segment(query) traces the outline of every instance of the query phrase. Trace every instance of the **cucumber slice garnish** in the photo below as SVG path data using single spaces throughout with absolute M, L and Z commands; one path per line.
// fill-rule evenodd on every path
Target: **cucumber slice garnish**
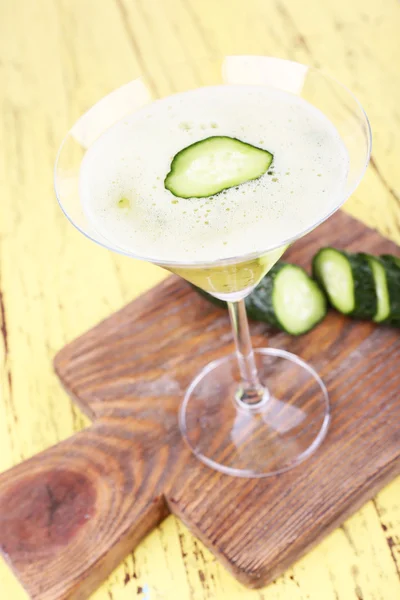
M 164 186 L 175 196 L 183 198 L 202 198 L 214 195 L 224 190 L 258 178 L 265 174 L 272 163 L 273 155 L 267 151 L 237 139 L 226 136 L 212 136 L 188 146 L 176 154 L 172 161 L 169 172 L 164 181 Z
M 327 310 L 326 298 L 316 282 L 310 278 L 304 270 L 300 267 L 281 261 L 275 264 L 254 290 L 245 300 L 247 312 L 249 318 L 271 324 L 292 335 L 299 335 L 307 332 L 311 329 L 325 317 Z M 214 297 L 199 288 L 194 288 L 212 303 L 222 307 L 226 306 L 225 302 Z
M 325 291 L 332 306 L 344 314 L 362 318 L 372 318 L 377 312 L 377 301 L 374 278 L 371 265 L 367 257 L 361 254 L 353 254 L 328 247 L 320 250 L 313 259 L 313 275 L 320 283 Z

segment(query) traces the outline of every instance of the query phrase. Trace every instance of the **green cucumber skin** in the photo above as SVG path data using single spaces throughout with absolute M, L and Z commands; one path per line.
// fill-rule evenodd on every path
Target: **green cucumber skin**
M 385 261 L 389 261 L 394 266 L 399 268 L 400 270 L 400 257 L 388 254 L 384 254 L 380 256 L 381 259 Z
M 268 323 L 284 331 L 284 328 L 276 316 L 273 307 L 273 297 L 274 281 L 277 275 L 288 263 L 282 261 L 278 261 L 261 281 L 256 288 L 253 293 L 248 296 L 245 300 L 247 314 L 251 319 Z
M 352 316 L 363 319 L 371 319 L 376 314 L 377 306 L 377 298 L 375 286 L 375 282 L 371 267 L 369 263 L 368 256 L 364 253 L 358 253 L 354 254 L 348 253 L 349 259 L 352 267 L 355 289 L 355 309 L 352 314 Z
M 389 255 L 382 255 L 379 260 L 383 263 L 386 275 L 386 279 L 388 288 L 390 309 L 390 317 L 385 321 L 387 322 L 399 326 L 400 322 L 400 267 L 398 262 L 392 259 L 396 258 Z
M 246 310 L 248 317 L 253 320 L 269 324 L 291 335 L 297 336 L 306 333 L 311 330 L 324 319 L 327 313 L 327 304 L 325 304 L 325 310 L 320 319 L 316 321 L 307 329 L 298 334 L 289 332 L 277 318 L 273 306 L 273 299 L 274 281 L 280 270 L 290 264 L 283 261 L 278 261 L 264 277 L 252 293 L 245 298 Z M 192 285 L 193 288 L 203 297 L 213 304 L 221 308 L 227 308 L 227 303 L 214 297 L 203 290 Z M 311 284 L 315 285 L 315 290 L 320 293 L 325 298 L 323 292 L 317 283 L 310 278 L 304 269 L 295 265 L 291 265 L 304 272 L 307 276 Z
M 235 184 L 222 187 L 213 193 L 207 196 L 203 195 L 197 195 L 193 194 L 189 195 L 180 195 L 174 191 L 174 187 L 170 185 L 170 181 L 179 165 L 181 157 L 189 150 L 201 145 L 205 142 L 211 139 L 224 139 L 242 144 L 263 152 L 267 155 L 269 155 L 269 163 L 264 172 L 253 178 L 246 180 L 246 184 L 249 181 L 253 181 L 259 179 L 268 171 L 272 164 L 274 156 L 271 152 L 248 143 L 240 139 L 227 136 L 212 136 L 195 142 L 179 151 L 174 157 L 171 163 L 169 172 L 167 174 L 164 180 L 164 187 L 176 197 L 185 199 L 194 198 L 198 198 L 198 199 L 216 196 L 226 190 L 241 184 Z
M 337 310 L 343 314 L 357 318 L 364 319 L 370 319 L 375 315 L 377 308 L 377 303 L 374 278 L 367 257 L 362 254 L 353 254 L 345 251 L 330 247 L 324 247 L 319 250 L 314 257 L 312 263 L 312 269 L 313 277 L 320 283 L 326 294 L 331 305 Z M 334 251 L 343 255 L 348 261 L 350 265 L 353 279 L 354 291 L 354 308 L 350 311 L 345 313 L 332 303 L 326 282 L 321 278 L 319 272 L 318 263 L 323 257 L 323 253 L 327 250 Z

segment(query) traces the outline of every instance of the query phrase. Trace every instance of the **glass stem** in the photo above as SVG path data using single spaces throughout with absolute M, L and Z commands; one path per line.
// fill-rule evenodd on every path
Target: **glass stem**
M 238 391 L 236 397 L 237 400 L 245 404 L 254 406 L 267 399 L 268 393 L 266 389 L 261 385 L 259 380 L 252 346 L 246 309 L 244 299 L 228 303 L 229 312 L 236 349 L 242 385 Z

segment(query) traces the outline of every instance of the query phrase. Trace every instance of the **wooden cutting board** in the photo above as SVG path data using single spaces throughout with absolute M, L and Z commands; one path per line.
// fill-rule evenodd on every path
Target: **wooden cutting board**
M 400 471 L 400 331 L 351 320 L 332 312 L 317 329 L 298 339 L 273 331 L 263 324 L 251 324 L 255 347 L 267 345 L 287 349 L 311 362 L 323 378 L 329 390 L 332 408 L 332 423 L 326 440 L 312 457 L 290 472 L 263 480 L 244 480 L 218 474 L 197 461 L 182 442 L 177 425 L 177 409 L 185 389 L 198 370 L 211 360 L 233 350 L 226 313 L 202 300 L 185 282 L 173 276 L 61 350 L 55 360 L 55 368 L 65 388 L 93 422 L 91 427 L 0 476 L 0 549 L 33 599 L 85 599 L 97 587 L 141 539 L 171 512 L 181 518 L 239 580 L 250 587 L 265 586 L 351 514 Z M 287 258 L 307 267 L 315 250 L 328 244 L 353 250 L 399 253 L 392 243 L 340 212 L 291 248 Z

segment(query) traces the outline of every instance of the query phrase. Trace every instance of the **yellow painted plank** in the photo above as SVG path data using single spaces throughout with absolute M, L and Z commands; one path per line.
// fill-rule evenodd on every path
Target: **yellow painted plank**
M 2 558 L 0 556 L 0 591 L 5 600 L 28 600 L 28 595 L 14 576 L 12 572 L 8 567 Z
M 162 270 L 104 251 L 79 235 L 66 221 L 56 205 L 52 185 L 52 168 L 57 148 L 68 127 L 91 104 L 117 86 L 135 77 L 141 69 L 148 73 L 158 91 L 168 93 L 176 87 L 180 71 L 168 68 L 169 63 L 227 53 L 251 53 L 272 54 L 321 66 L 355 91 L 367 109 L 374 134 L 374 164 L 347 205 L 349 211 L 400 243 L 399 161 L 400 87 L 397 73 L 400 54 L 400 8 L 397 0 L 386 0 L 380 5 L 374 0 L 301 0 L 82 0 L 0 0 L 0 181 L 2 204 L 0 224 L 0 280 L 8 337 L 0 342 L 0 471 L 83 428 L 87 422 L 69 402 L 52 372 L 51 361 L 56 349 L 164 277 Z M 156 529 L 92 597 L 96 600 L 124 600 L 132 597 L 171 600 L 336 600 L 393 600 L 400 597 L 400 480 L 396 481 L 274 584 L 261 591 L 247 591 L 235 581 L 173 516 Z M 17 600 L 25 596 L 4 563 L 0 562 L 0 599 Z M 202 71 L 188 66 L 190 76 L 201 84 Z

